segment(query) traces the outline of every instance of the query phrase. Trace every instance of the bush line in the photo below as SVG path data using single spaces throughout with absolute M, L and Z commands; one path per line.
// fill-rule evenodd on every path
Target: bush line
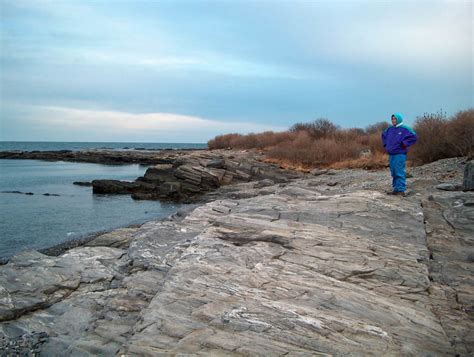
M 298 123 L 292 126 L 289 130 L 281 132 L 274 132 L 252 133 L 245 135 L 233 133 L 217 136 L 208 142 L 209 149 L 258 149 L 264 151 L 269 161 L 300 168 L 323 167 L 346 168 L 362 168 L 373 169 L 387 166 L 387 159 L 381 141 L 381 132 L 389 126 L 389 122 L 379 122 L 362 129 L 358 128 L 342 129 L 327 119 L 321 118 L 309 123 Z M 423 164 L 445 158 L 460 156 L 474 156 L 474 108 L 456 113 L 449 119 L 442 110 L 436 113 L 426 113 L 416 118 L 413 128 L 418 136 L 418 141 L 409 152 L 409 159 L 415 164 Z

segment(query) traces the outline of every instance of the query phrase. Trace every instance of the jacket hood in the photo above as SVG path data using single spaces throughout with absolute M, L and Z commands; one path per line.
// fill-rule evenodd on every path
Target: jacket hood
M 403 116 L 399 113 L 394 113 L 393 116 L 395 116 L 396 120 L 396 122 L 397 126 L 401 125 L 403 122 Z

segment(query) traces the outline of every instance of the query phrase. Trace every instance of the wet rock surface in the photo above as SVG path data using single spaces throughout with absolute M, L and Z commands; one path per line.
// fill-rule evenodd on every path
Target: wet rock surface
M 310 173 L 300 179 L 284 180 L 272 178 L 224 186 L 204 194 L 202 202 L 165 220 L 149 222 L 139 227 L 119 230 L 102 235 L 57 257 L 29 251 L 16 256 L 0 268 L 0 340 L 1 345 L 19 346 L 19 341 L 26 341 L 24 351 L 36 350 L 43 355 L 231 355 L 242 356 L 393 355 L 416 356 L 452 355 L 469 356 L 474 352 L 474 280 L 474 192 L 442 191 L 435 188 L 439 183 L 456 184 L 461 183 L 464 161 L 453 159 L 412 169 L 408 185 L 411 193 L 406 197 L 386 195 L 390 180 L 388 171 L 336 170 Z M 212 161 L 210 168 L 221 169 L 223 162 Z

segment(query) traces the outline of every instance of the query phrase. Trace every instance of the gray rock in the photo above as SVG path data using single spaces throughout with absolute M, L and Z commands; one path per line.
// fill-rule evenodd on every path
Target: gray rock
M 465 191 L 474 191 L 474 161 L 472 160 L 465 165 L 463 181 L 462 189 Z
M 108 233 L 103 234 L 86 243 L 85 246 L 104 246 L 109 247 L 120 248 L 127 247 L 134 234 L 137 232 L 138 228 L 121 228 Z
M 329 170 L 325 169 L 315 169 L 311 171 L 310 174 L 316 176 L 323 175 L 327 173 L 328 173 Z
M 222 169 L 225 169 L 226 167 L 225 160 L 223 159 L 214 159 L 216 160 L 212 160 L 206 164 L 206 167 Z
M 48 257 L 40 253 L 33 251 L 26 251 L 11 258 L 7 264 L 1 267 L 0 274 L 0 321 L 10 320 L 18 317 L 28 312 L 48 307 L 68 295 L 79 286 L 80 280 L 80 275 L 78 268 L 70 265 L 62 266 L 58 264 L 59 259 Z
M 462 187 L 461 185 L 446 183 L 443 183 L 436 185 L 436 187 L 438 190 L 449 191 L 459 191 L 463 188 Z

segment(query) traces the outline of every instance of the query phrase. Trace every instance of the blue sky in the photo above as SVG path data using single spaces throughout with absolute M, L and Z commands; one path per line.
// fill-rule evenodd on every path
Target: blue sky
M 454 0 L 424 1 L 272 1 L 83 1 L 1 0 L 0 140 L 83 141 L 205 142 L 216 135 L 231 132 L 243 133 L 286 129 L 296 122 L 307 122 L 323 116 L 343 127 L 363 127 L 389 118 L 392 112 L 402 112 L 410 125 L 417 115 L 442 109 L 449 114 L 474 106 L 473 81 L 473 7 L 471 1 Z

